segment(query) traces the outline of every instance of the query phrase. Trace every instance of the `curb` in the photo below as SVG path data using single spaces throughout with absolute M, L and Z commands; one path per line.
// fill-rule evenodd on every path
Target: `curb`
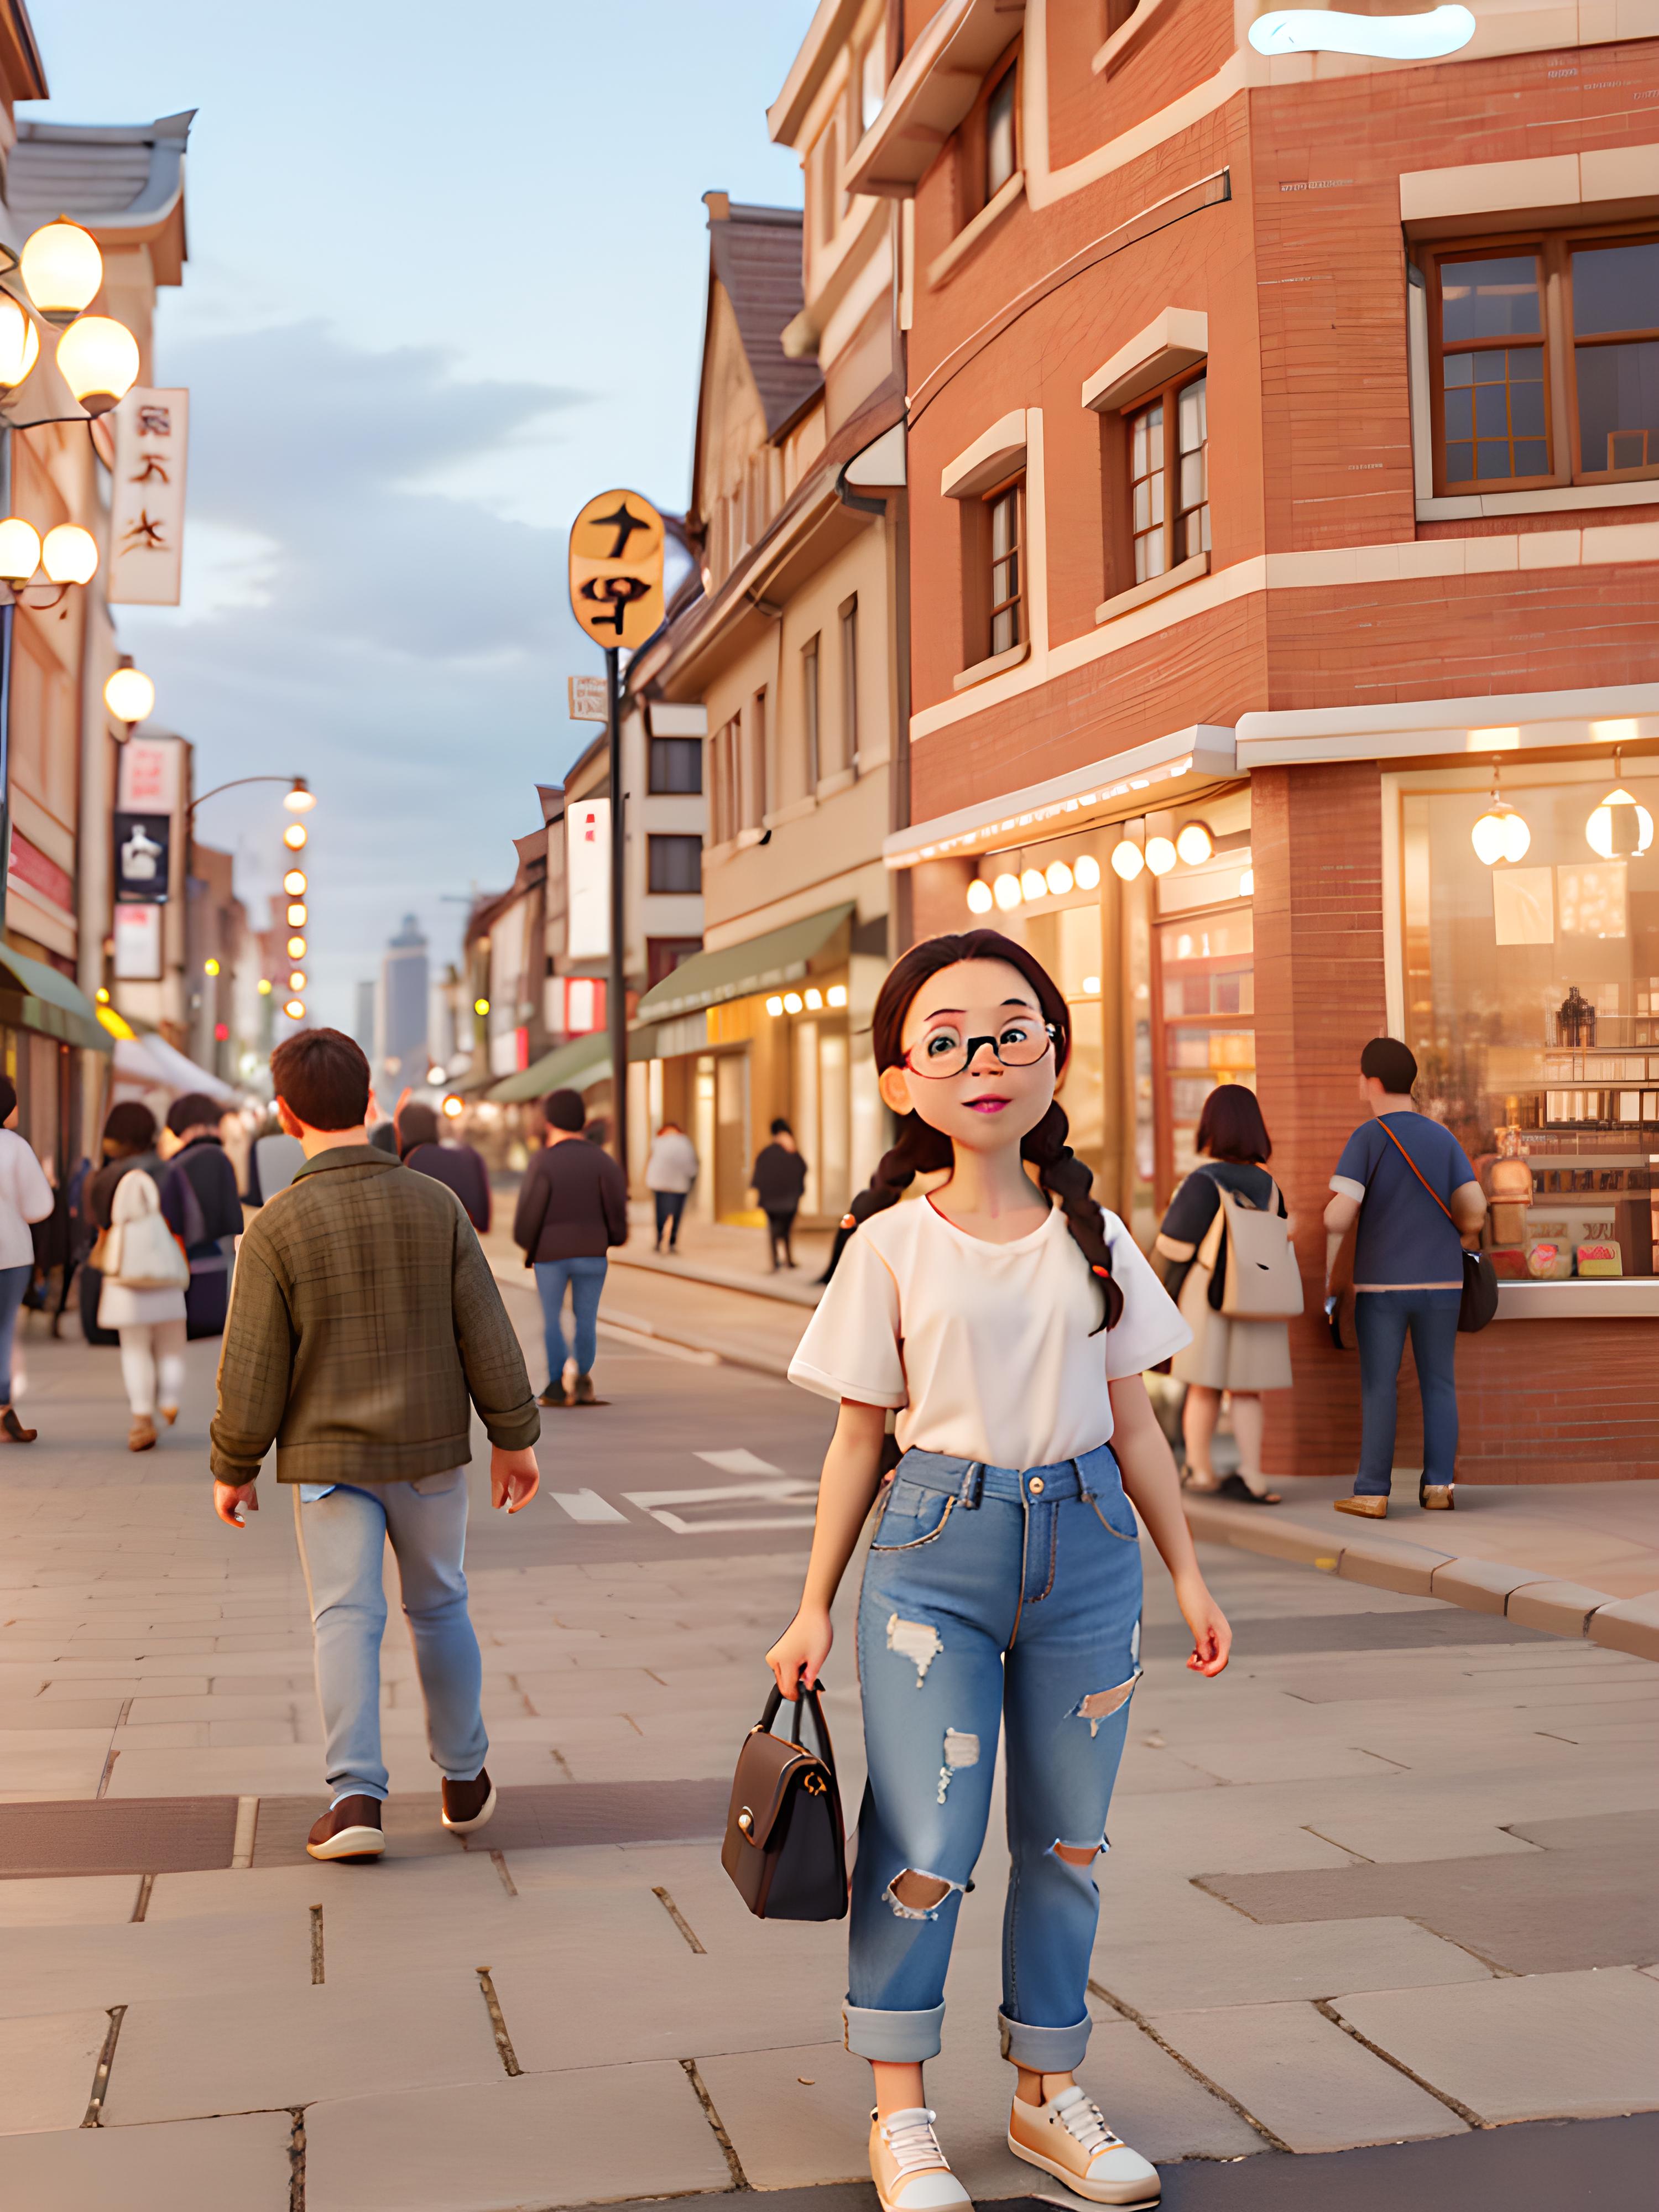
M 610 1255 L 612 1263 L 676 1280 L 693 1282 L 763 1297 L 811 1312 L 818 1302 L 810 1283 L 796 1287 L 770 1283 L 761 1278 L 693 1262 L 668 1262 L 647 1253 L 631 1254 L 626 1247 L 617 1247 Z
M 1540 1572 L 1484 1559 L 1460 1558 L 1407 1541 L 1383 1537 L 1327 1535 L 1297 1522 L 1278 1521 L 1265 1527 L 1259 1510 L 1185 1494 L 1182 1501 L 1194 1539 L 1306 1565 L 1359 1583 L 1405 1595 L 1430 1596 L 1470 1611 L 1507 1617 L 1522 1626 L 1659 1662 L 1659 1591 L 1626 1600 Z
M 787 1381 L 788 1360 L 727 1338 L 709 1336 L 681 1328 L 669 1330 L 634 1315 L 614 1313 L 599 1316 L 599 1327 L 632 1339 L 653 1340 L 665 1347 L 674 1347 Z M 533 1285 L 525 1282 L 521 1271 L 504 1272 L 492 1266 L 492 1273 L 501 1288 L 533 1291 Z

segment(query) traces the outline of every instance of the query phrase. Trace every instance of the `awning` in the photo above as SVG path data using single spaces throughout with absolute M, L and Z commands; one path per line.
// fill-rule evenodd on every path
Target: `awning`
M 175 1088 L 167 1070 L 146 1050 L 144 1041 L 132 1036 L 114 1040 L 113 1065 L 116 1079 L 149 1089 L 171 1093 Z
M 231 1084 L 197 1065 L 166 1041 L 159 1033 L 146 1030 L 137 1040 L 146 1058 L 160 1069 L 166 1086 L 179 1097 L 198 1092 L 226 1106 L 239 1104 L 244 1094 Z
M 99 1021 L 97 1008 L 76 983 L 56 969 L 0 944 L 0 1021 L 48 1036 L 70 1044 L 107 1054 L 112 1052 L 113 1040 Z
M 856 913 L 854 903 L 847 902 L 734 945 L 692 956 L 641 997 L 636 1012 L 642 1020 L 662 1021 L 800 980 L 808 973 L 808 963 Z
M 520 1103 L 536 1100 L 561 1087 L 583 1091 L 609 1079 L 611 1071 L 609 1032 L 603 1030 L 574 1040 L 545 1054 L 526 1069 L 502 1080 L 486 1094 L 493 1103 Z M 629 1034 L 627 1052 L 629 1065 L 649 1060 L 655 1053 L 658 1030 L 654 1024 L 635 1028 Z

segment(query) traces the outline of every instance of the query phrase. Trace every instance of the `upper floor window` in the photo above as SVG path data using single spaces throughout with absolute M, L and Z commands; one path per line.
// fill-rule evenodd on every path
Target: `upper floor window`
M 653 737 L 649 742 L 648 791 L 653 794 L 697 794 L 702 790 L 702 741 L 698 738 Z
M 842 769 L 857 770 L 859 739 L 858 701 L 859 670 L 858 605 L 855 594 L 842 603 L 840 611 L 840 631 L 842 668 Z
M 820 659 L 820 637 L 815 634 L 802 650 L 804 726 L 805 744 L 805 780 L 806 794 L 814 794 L 822 775 Z
M 1134 580 L 1137 584 L 1161 576 L 1176 566 L 1211 550 L 1207 483 L 1206 374 L 1201 370 L 1184 382 L 1175 380 L 1150 401 L 1137 405 L 1128 415 L 1131 525 L 1134 551 Z
M 821 244 L 830 245 L 834 240 L 839 222 L 841 209 L 839 131 L 837 122 L 832 118 L 820 142 L 819 161 L 819 236 Z
M 868 131 L 879 113 L 885 88 L 886 40 L 884 28 L 878 30 L 863 52 L 858 69 L 859 118 L 860 131 Z
M 985 199 L 988 203 L 1013 176 L 1018 167 L 1016 119 L 1018 66 L 1011 66 L 991 91 L 987 103 L 985 118 Z
M 647 836 L 647 890 L 651 894 L 681 895 L 699 893 L 701 890 L 702 840 L 695 835 L 653 834 Z
M 1562 234 L 1445 248 L 1429 258 L 1430 335 L 1437 491 L 1452 493 L 1611 481 L 1659 473 L 1659 238 L 1632 235 L 1596 238 Z
M 711 741 L 712 835 L 714 844 L 726 844 L 735 839 L 742 825 L 742 718 L 733 717 L 720 727 Z
M 988 528 L 987 544 L 989 559 L 989 629 L 988 652 L 993 657 L 1020 643 L 1024 632 L 1022 611 L 1024 575 L 1023 544 L 1024 477 L 985 495 Z

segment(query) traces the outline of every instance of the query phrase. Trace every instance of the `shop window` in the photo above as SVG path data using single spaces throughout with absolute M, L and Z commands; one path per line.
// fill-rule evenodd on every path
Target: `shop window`
M 696 835 L 653 834 L 647 836 L 647 890 L 653 894 L 676 895 L 696 894 L 701 891 L 702 839 Z
M 697 794 L 702 790 L 702 741 L 699 738 L 653 737 L 649 742 L 648 791 L 655 795 Z
M 1652 825 L 1659 812 L 1659 775 L 1624 766 L 1618 781 L 1635 802 L 1602 812 L 1599 804 L 1614 781 L 1611 763 L 1598 762 L 1588 775 L 1523 785 L 1506 774 L 1502 799 L 1524 820 L 1528 837 L 1521 860 L 1485 866 L 1470 842 L 1474 823 L 1489 808 L 1488 786 L 1464 777 L 1401 791 L 1401 807 L 1404 1033 L 1419 1062 L 1419 1105 L 1455 1133 L 1498 1200 L 1486 1233 L 1501 1279 L 1654 1273 L 1653 1190 L 1659 1151 L 1659 858 Z M 1491 1164 L 1505 1155 L 1524 1163 L 1525 1174 L 1506 1168 L 1500 1194 Z
M 1010 66 L 989 92 L 985 112 L 985 163 L 982 204 L 989 202 L 1013 176 L 1018 166 L 1017 145 L 1017 104 L 1018 66 Z
M 1436 490 L 1450 494 L 1617 481 L 1659 475 L 1659 236 L 1585 236 L 1566 233 L 1449 247 L 1427 256 Z
M 1023 610 L 1024 478 L 1022 475 L 983 495 L 984 542 L 988 599 L 988 623 L 985 652 L 990 658 L 1013 648 L 1023 641 L 1025 632 Z
M 1196 374 L 1172 381 L 1154 398 L 1127 411 L 1130 510 L 1136 584 L 1147 582 L 1211 549 L 1208 494 L 1206 374 L 1201 368 Z
M 1248 898 L 1250 859 L 1248 848 L 1232 847 L 1200 867 L 1179 870 L 1158 884 L 1158 922 L 1154 931 L 1153 1054 L 1161 1096 L 1157 1120 L 1158 1150 L 1157 1185 L 1161 1204 L 1195 1164 L 1195 1133 L 1205 1099 L 1217 1085 L 1237 1082 L 1255 1089 L 1256 1066 L 1254 998 L 1253 915 Z

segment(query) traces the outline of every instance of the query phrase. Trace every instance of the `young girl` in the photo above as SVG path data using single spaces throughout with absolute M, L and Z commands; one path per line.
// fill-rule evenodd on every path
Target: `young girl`
M 767 1658 L 787 1698 L 816 1680 L 831 1647 L 830 1606 L 878 1488 L 889 1409 L 903 1452 L 869 1555 L 860 1605 L 859 1654 L 869 1771 L 852 1891 L 847 2047 L 873 2064 L 872 2170 L 884 2212 L 950 2212 L 969 2203 L 940 2148 L 923 2094 L 922 2063 L 939 2051 L 944 1986 L 960 1903 L 986 1834 L 1000 1714 L 1007 1712 L 1007 1823 L 1012 1863 L 1004 1923 L 1003 2054 L 1018 2069 L 1007 2137 L 1013 2153 L 1094 2203 L 1139 2207 L 1158 2201 L 1156 2169 L 1118 2139 L 1073 2077 L 1091 2033 L 1085 1991 L 1099 1904 L 1093 1875 L 1139 1670 L 1141 1573 L 1133 1502 L 1170 1571 L 1195 1647 L 1188 1665 L 1208 1676 L 1225 1667 L 1231 1632 L 1203 1583 L 1182 1512 L 1174 1465 L 1140 1378 L 1190 1334 L 1121 1222 L 1097 1206 L 1054 1096 L 1071 1046 L 1067 1007 L 1050 978 L 1024 947 L 979 929 L 918 944 L 889 973 L 872 1018 L 881 1096 L 901 1121 L 898 1139 L 853 1208 L 858 1224 L 791 1366 L 792 1379 L 839 1401 L 800 1610 Z M 949 1169 L 949 1180 L 922 1201 L 894 1205 L 916 1173 Z

